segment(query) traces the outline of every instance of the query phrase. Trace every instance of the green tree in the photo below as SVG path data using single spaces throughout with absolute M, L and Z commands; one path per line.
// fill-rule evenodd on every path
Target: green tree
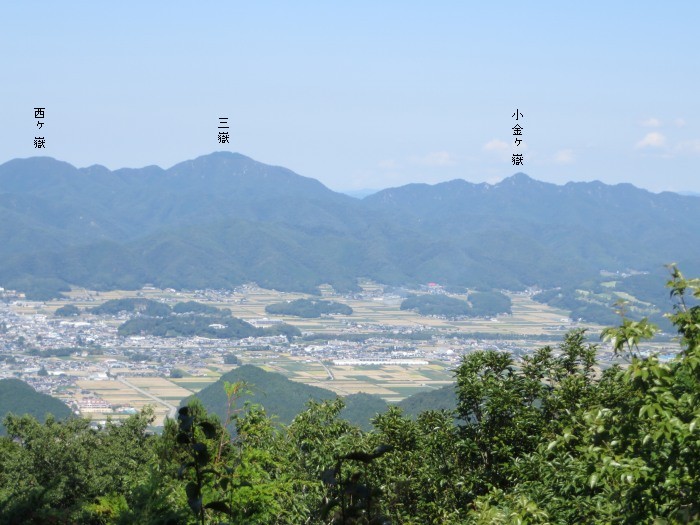
M 105 428 L 94 428 L 87 419 L 74 418 L 61 423 L 50 417 L 43 425 L 31 417 L 9 415 L 5 419 L 8 437 L 1 440 L 4 453 L 0 460 L 0 523 L 75 523 L 86 518 L 86 507 L 99 497 L 123 497 L 126 505 L 131 503 L 132 489 L 147 480 L 147 465 L 152 464 L 154 459 L 151 437 L 147 435 L 146 428 L 153 418 L 152 410 L 145 410 L 140 414 L 131 417 L 122 424 L 109 423 Z
M 700 307 L 689 304 L 700 297 L 700 280 L 685 278 L 675 267 L 671 267 L 671 279 L 668 284 L 676 301 L 673 314 L 668 315 L 681 336 L 679 357 L 664 363 L 655 355 L 641 359 L 636 352 L 639 342 L 653 335 L 654 328 L 645 321 L 634 323 L 624 319 L 620 327 L 604 331 L 604 336 L 611 340 L 617 352 L 629 352 L 630 365 L 624 369 L 616 367 L 605 372 L 595 386 L 593 400 L 568 409 L 567 424 L 550 439 L 543 439 L 536 451 L 517 463 L 517 483 L 507 494 L 492 492 L 480 499 L 477 506 L 480 516 L 505 516 L 529 506 L 536 509 L 539 515 L 560 523 L 696 523 L 700 518 L 700 446 L 698 424 L 700 416 Z

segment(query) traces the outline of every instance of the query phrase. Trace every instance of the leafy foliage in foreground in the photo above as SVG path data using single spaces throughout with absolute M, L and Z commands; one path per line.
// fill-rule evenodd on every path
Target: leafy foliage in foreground
M 517 362 L 509 354 L 482 350 L 466 355 L 456 371 L 456 412 L 425 410 L 415 420 L 404 416 L 397 406 L 374 417 L 372 431 L 365 432 L 341 418 L 342 399 L 312 401 L 287 425 L 275 423 L 259 406 L 241 403 L 246 386 L 241 382 L 224 384 L 227 412 L 219 420 L 194 401 L 180 411 L 179 422 L 167 421 L 161 437 L 146 433 L 150 412 L 134 416 L 122 424 L 93 430 L 85 419 L 40 423 L 30 417 L 7 416 L 8 438 L 0 438 L 0 523 L 171 524 L 368 524 L 377 523 L 442 525 L 508 523 L 620 523 L 698 523 L 700 515 L 700 306 L 690 306 L 689 297 L 700 298 L 700 279 L 687 279 L 674 267 L 669 285 L 676 304 L 670 318 L 680 336 L 680 354 L 669 362 L 637 356 L 637 345 L 656 330 L 649 322 L 628 320 L 604 333 L 617 352 L 628 356 L 629 366 L 599 371 L 595 359 L 597 346 L 587 341 L 584 330 L 571 331 L 557 347 L 546 346 Z

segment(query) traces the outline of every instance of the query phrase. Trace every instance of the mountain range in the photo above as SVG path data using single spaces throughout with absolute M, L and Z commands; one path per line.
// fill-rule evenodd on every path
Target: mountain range
M 413 285 L 432 282 L 453 286 L 517 289 L 535 285 L 545 288 L 597 279 L 601 271 L 658 270 L 673 261 L 694 272 L 700 260 L 700 199 L 667 192 L 655 194 L 625 183 L 612 186 L 597 182 L 553 184 L 536 181 L 521 172 L 494 185 L 455 180 L 434 185 L 416 184 L 382 190 L 360 199 L 331 191 L 318 181 L 279 167 L 265 165 L 237 153 L 217 152 L 164 169 L 155 166 L 111 171 L 101 165 L 81 168 L 47 157 L 16 159 L 0 165 L 0 286 L 20 290 L 37 299 L 53 297 L 72 284 L 96 289 L 136 289 L 146 284 L 184 289 L 227 288 L 253 281 L 267 288 L 315 293 L 319 284 L 329 283 L 339 291 L 357 290 L 357 278 L 369 278 L 388 285 Z

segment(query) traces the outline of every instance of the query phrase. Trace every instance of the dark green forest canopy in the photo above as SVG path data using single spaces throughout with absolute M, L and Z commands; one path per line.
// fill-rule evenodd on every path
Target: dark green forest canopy
M 282 335 L 289 338 L 301 336 L 301 331 L 297 328 L 285 323 L 266 328 L 258 328 L 245 321 L 222 312 L 220 315 L 185 314 L 169 315 L 162 317 L 148 317 L 142 316 L 131 319 L 119 326 L 118 331 L 119 336 L 126 336 L 146 334 L 161 337 L 190 337 L 197 336 L 215 339 L 240 339 L 250 337 L 257 337 Z
M 351 315 L 353 312 L 352 308 L 345 304 L 333 301 L 308 299 L 299 299 L 291 301 L 271 304 L 265 307 L 265 311 L 270 314 L 279 315 L 291 315 L 306 318 L 317 318 L 323 315 L 339 314 L 340 315 Z
M 198 336 L 219 339 L 238 339 L 253 337 L 282 335 L 288 338 L 301 336 L 300 330 L 286 323 L 267 328 L 258 328 L 238 318 L 232 316 L 230 309 L 221 309 L 193 301 L 176 303 L 172 309 L 166 304 L 145 298 L 127 298 L 107 301 L 101 305 L 91 308 L 89 312 L 99 315 L 116 315 L 120 313 L 132 313 L 137 315 L 121 324 L 118 329 L 118 335 L 125 336 L 146 334 L 161 337 L 189 337 Z
M 117 299 L 109 300 L 101 305 L 91 308 L 90 312 L 97 315 L 116 315 L 122 312 L 133 313 L 138 313 L 144 315 L 153 317 L 160 316 L 168 316 L 171 312 L 170 307 L 166 304 L 149 299 L 141 298 L 127 298 L 123 299 Z
M 451 318 L 464 317 L 491 317 L 501 314 L 511 314 L 511 299 L 500 292 L 471 292 L 468 297 L 468 301 L 440 294 L 429 294 L 411 295 L 401 302 L 401 310 L 414 310 L 423 315 L 427 316 L 431 315 Z
M 340 397 L 330 390 L 292 381 L 280 374 L 266 371 L 251 365 L 243 365 L 225 374 L 217 381 L 193 396 L 200 400 L 209 413 L 216 414 L 224 420 L 227 409 L 227 400 L 224 387 L 225 383 L 245 382 L 251 392 L 239 398 L 239 405 L 248 402 L 261 406 L 269 416 L 276 418 L 281 423 L 288 424 L 305 408 L 309 400 L 321 401 L 334 399 Z M 378 414 L 385 412 L 389 406 L 380 396 L 363 393 L 341 396 L 345 405 L 340 413 L 341 417 L 365 430 L 371 429 L 371 420 Z M 454 410 L 457 406 L 453 385 L 412 395 L 396 404 L 407 416 L 416 417 L 425 410 Z M 181 402 L 183 406 L 187 404 L 188 398 Z
M 400 308 L 403 310 L 415 310 L 420 314 L 426 316 L 440 316 L 452 318 L 468 316 L 471 311 L 470 305 L 467 301 L 443 295 L 422 294 L 420 295 L 411 295 L 402 301 Z
M 14 378 L 0 379 L 0 418 L 4 418 L 9 412 L 18 415 L 28 414 L 41 421 L 49 414 L 58 419 L 64 419 L 70 417 L 72 413 L 69 407 L 61 401 L 48 395 L 37 392 L 25 382 Z M 5 427 L 0 423 L 0 434 L 5 434 Z
M 472 316 L 491 317 L 501 314 L 511 314 L 512 301 L 509 297 L 500 292 L 490 291 L 492 292 L 473 292 L 469 294 L 468 299 L 471 305 Z
M 269 415 L 275 417 L 281 423 L 288 424 L 304 409 L 310 400 L 319 401 L 332 400 L 339 396 L 330 390 L 292 381 L 280 374 L 269 372 L 253 365 L 243 365 L 225 374 L 216 382 L 200 391 L 195 396 L 209 412 L 216 414 L 224 421 L 227 408 L 227 401 L 224 385 L 226 383 L 245 382 L 249 387 L 250 393 L 240 398 L 239 405 L 248 402 L 261 405 Z M 344 396 L 346 406 L 341 415 L 352 423 L 366 429 L 370 427 L 370 419 L 386 409 L 386 403 L 378 397 L 365 394 Z M 181 405 L 186 405 L 190 399 L 184 399 Z
M 59 317 L 68 317 L 79 316 L 81 312 L 79 308 L 71 304 L 66 305 L 59 308 L 55 311 L 55 315 Z
M 261 335 L 263 331 L 244 321 L 230 316 L 210 316 L 189 314 L 187 315 L 170 315 L 163 317 L 137 317 L 124 322 L 118 329 L 118 335 L 123 336 L 146 334 L 161 337 L 188 337 L 199 336 L 213 338 L 230 338 L 239 339 L 254 336 Z
M 172 311 L 174 313 L 180 314 L 185 313 L 210 314 L 217 314 L 222 312 L 226 313 L 230 313 L 229 309 L 221 310 L 215 307 L 194 301 L 189 301 L 185 302 L 179 302 L 173 306 Z
M 450 412 L 454 412 L 457 407 L 457 399 L 455 385 L 451 384 L 436 389 L 414 394 L 400 401 L 397 405 L 401 410 L 404 415 L 415 418 L 424 412 L 431 410 L 444 410 Z

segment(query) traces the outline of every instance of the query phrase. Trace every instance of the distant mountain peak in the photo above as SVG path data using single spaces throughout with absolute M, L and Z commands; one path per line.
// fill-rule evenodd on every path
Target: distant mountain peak
M 541 182 L 532 178 L 526 174 L 522 172 L 518 172 L 505 178 L 495 186 L 512 185 L 527 184 L 535 182 Z
M 251 158 L 240 153 L 229 151 L 215 151 L 210 153 L 198 156 L 193 159 L 187 160 L 179 164 L 190 163 L 199 163 L 211 161 L 245 160 L 247 161 L 256 162 Z
M 265 287 L 291 291 L 315 291 L 318 284 L 329 283 L 338 291 L 355 291 L 357 277 L 367 277 L 386 284 L 399 285 L 434 281 L 459 286 L 473 285 L 517 289 L 529 285 L 556 286 L 597 275 L 601 268 L 647 268 L 675 260 L 700 261 L 700 244 L 695 226 L 700 220 L 700 200 L 668 193 L 658 195 L 623 184 L 611 186 L 596 181 L 560 184 L 538 181 L 520 171 L 496 184 L 475 183 L 460 179 L 430 185 L 421 183 L 382 190 L 361 200 L 333 192 L 317 181 L 230 151 L 218 151 L 163 169 L 155 166 L 111 171 L 98 165 L 80 169 L 48 157 L 19 159 L 0 165 L 0 286 L 27 292 L 38 298 L 52 297 L 72 284 L 100 289 L 137 288 L 148 282 L 163 287 L 198 289 L 212 287 L 230 288 L 252 280 Z

